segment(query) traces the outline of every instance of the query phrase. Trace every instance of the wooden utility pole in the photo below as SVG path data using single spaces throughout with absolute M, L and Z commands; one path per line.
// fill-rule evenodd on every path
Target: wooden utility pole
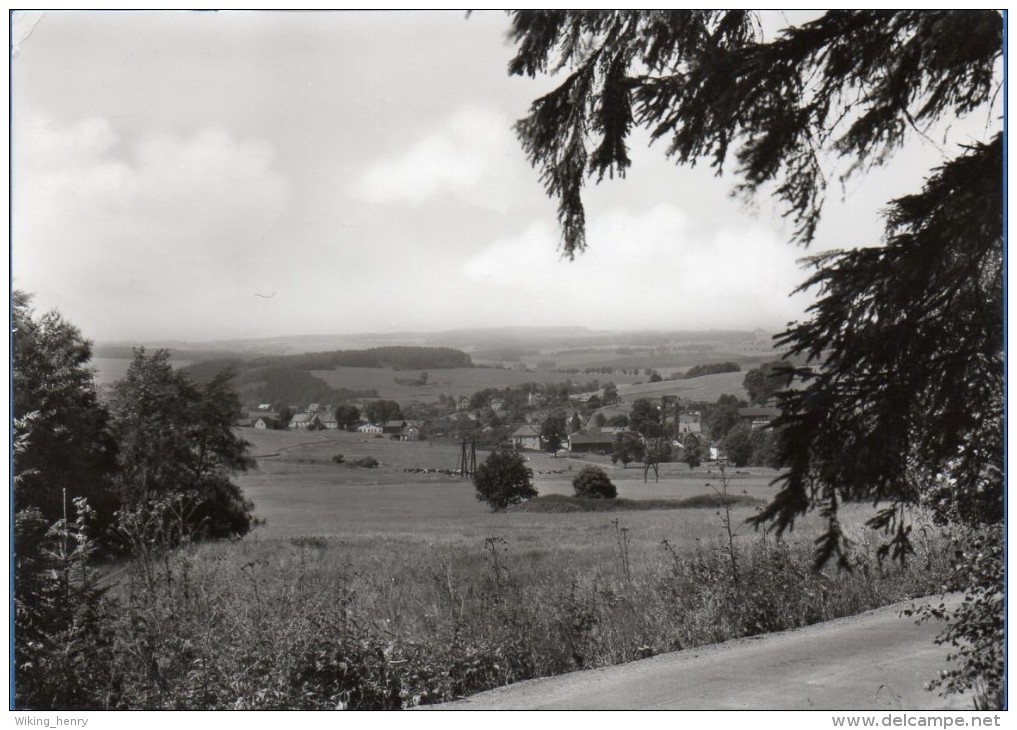
M 477 469 L 476 462 L 476 446 L 475 441 L 468 442 L 464 439 L 461 443 L 461 451 L 456 469 L 461 477 L 470 477 L 474 475 Z M 469 444 L 469 450 L 466 449 Z

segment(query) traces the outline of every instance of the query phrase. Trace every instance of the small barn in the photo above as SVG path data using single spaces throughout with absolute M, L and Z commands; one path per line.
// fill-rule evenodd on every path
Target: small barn
M 520 449 L 526 449 L 539 450 L 541 446 L 540 430 L 536 427 L 531 425 L 524 425 L 519 427 L 516 431 L 512 433 L 511 438 L 514 447 Z

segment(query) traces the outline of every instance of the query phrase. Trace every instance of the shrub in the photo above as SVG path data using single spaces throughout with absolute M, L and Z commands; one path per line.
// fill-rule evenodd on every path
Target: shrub
M 332 457 L 332 461 L 337 464 L 341 464 L 345 462 L 345 458 L 343 454 L 336 454 L 336 455 Z
M 492 452 L 480 466 L 473 478 L 477 499 L 486 502 L 495 510 L 501 510 L 510 505 L 518 503 L 523 500 L 537 496 L 537 492 L 532 483 L 532 470 L 527 467 L 523 458 L 519 453 L 510 447 L 502 446 Z
M 612 499 L 617 497 L 617 489 L 605 472 L 601 468 L 594 466 L 586 466 L 573 478 L 573 487 L 576 496 L 583 497 L 605 499 Z

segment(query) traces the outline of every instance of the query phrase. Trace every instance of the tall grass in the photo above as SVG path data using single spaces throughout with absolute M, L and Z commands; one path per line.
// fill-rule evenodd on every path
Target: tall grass
M 600 534 L 600 542 L 583 550 L 511 545 L 501 538 L 440 543 L 366 536 L 350 542 L 313 537 L 183 547 L 133 563 L 108 597 L 107 627 L 111 643 L 92 672 L 93 689 L 85 706 L 97 708 L 200 709 L 276 709 L 397 708 L 448 700 L 515 681 L 622 662 L 684 648 L 809 624 L 936 591 L 949 569 L 936 540 L 927 541 L 907 568 L 878 562 L 870 534 L 857 534 L 857 568 L 851 573 L 812 570 L 811 543 L 760 537 L 730 541 L 719 529 L 715 539 L 666 541 L 652 545 L 635 539 L 625 524 L 613 519 Z

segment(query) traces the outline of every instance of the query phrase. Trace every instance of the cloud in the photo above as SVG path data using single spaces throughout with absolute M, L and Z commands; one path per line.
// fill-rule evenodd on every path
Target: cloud
M 453 195 L 473 203 L 500 209 L 504 207 L 503 182 L 508 168 L 519 167 L 520 157 L 509 119 L 493 111 L 468 105 L 459 109 L 441 123 L 435 131 L 418 139 L 396 155 L 378 160 L 366 170 L 356 183 L 352 191 L 355 196 L 372 203 L 403 203 L 419 205 L 440 196 Z
M 753 222 L 735 222 L 710 232 L 701 231 L 684 211 L 670 204 L 660 204 L 640 214 L 615 209 L 591 218 L 588 225 L 588 250 L 570 262 L 562 259 L 558 250 L 559 234 L 554 223 L 536 223 L 516 236 L 495 241 L 464 264 L 463 275 L 485 288 L 493 310 L 516 298 L 515 309 L 543 321 L 572 322 L 605 327 L 686 328 L 775 327 L 801 316 L 805 305 L 803 296 L 787 296 L 805 278 L 795 259 L 799 252 L 769 229 Z
M 273 167 L 273 150 L 265 141 L 238 139 L 221 129 L 204 129 L 189 135 L 149 134 L 127 144 L 105 118 L 93 117 L 62 125 L 36 112 L 18 116 L 14 129 L 13 258 L 15 284 L 40 293 L 40 300 L 55 302 L 79 314 L 81 326 L 97 326 L 101 332 L 122 313 L 151 305 L 151 323 L 160 323 L 172 313 L 191 319 L 203 317 L 194 292 L 242 284 L 242 274 L 233 283 L 212 272 L 243 272 L 286 207 L 290 184 Z

